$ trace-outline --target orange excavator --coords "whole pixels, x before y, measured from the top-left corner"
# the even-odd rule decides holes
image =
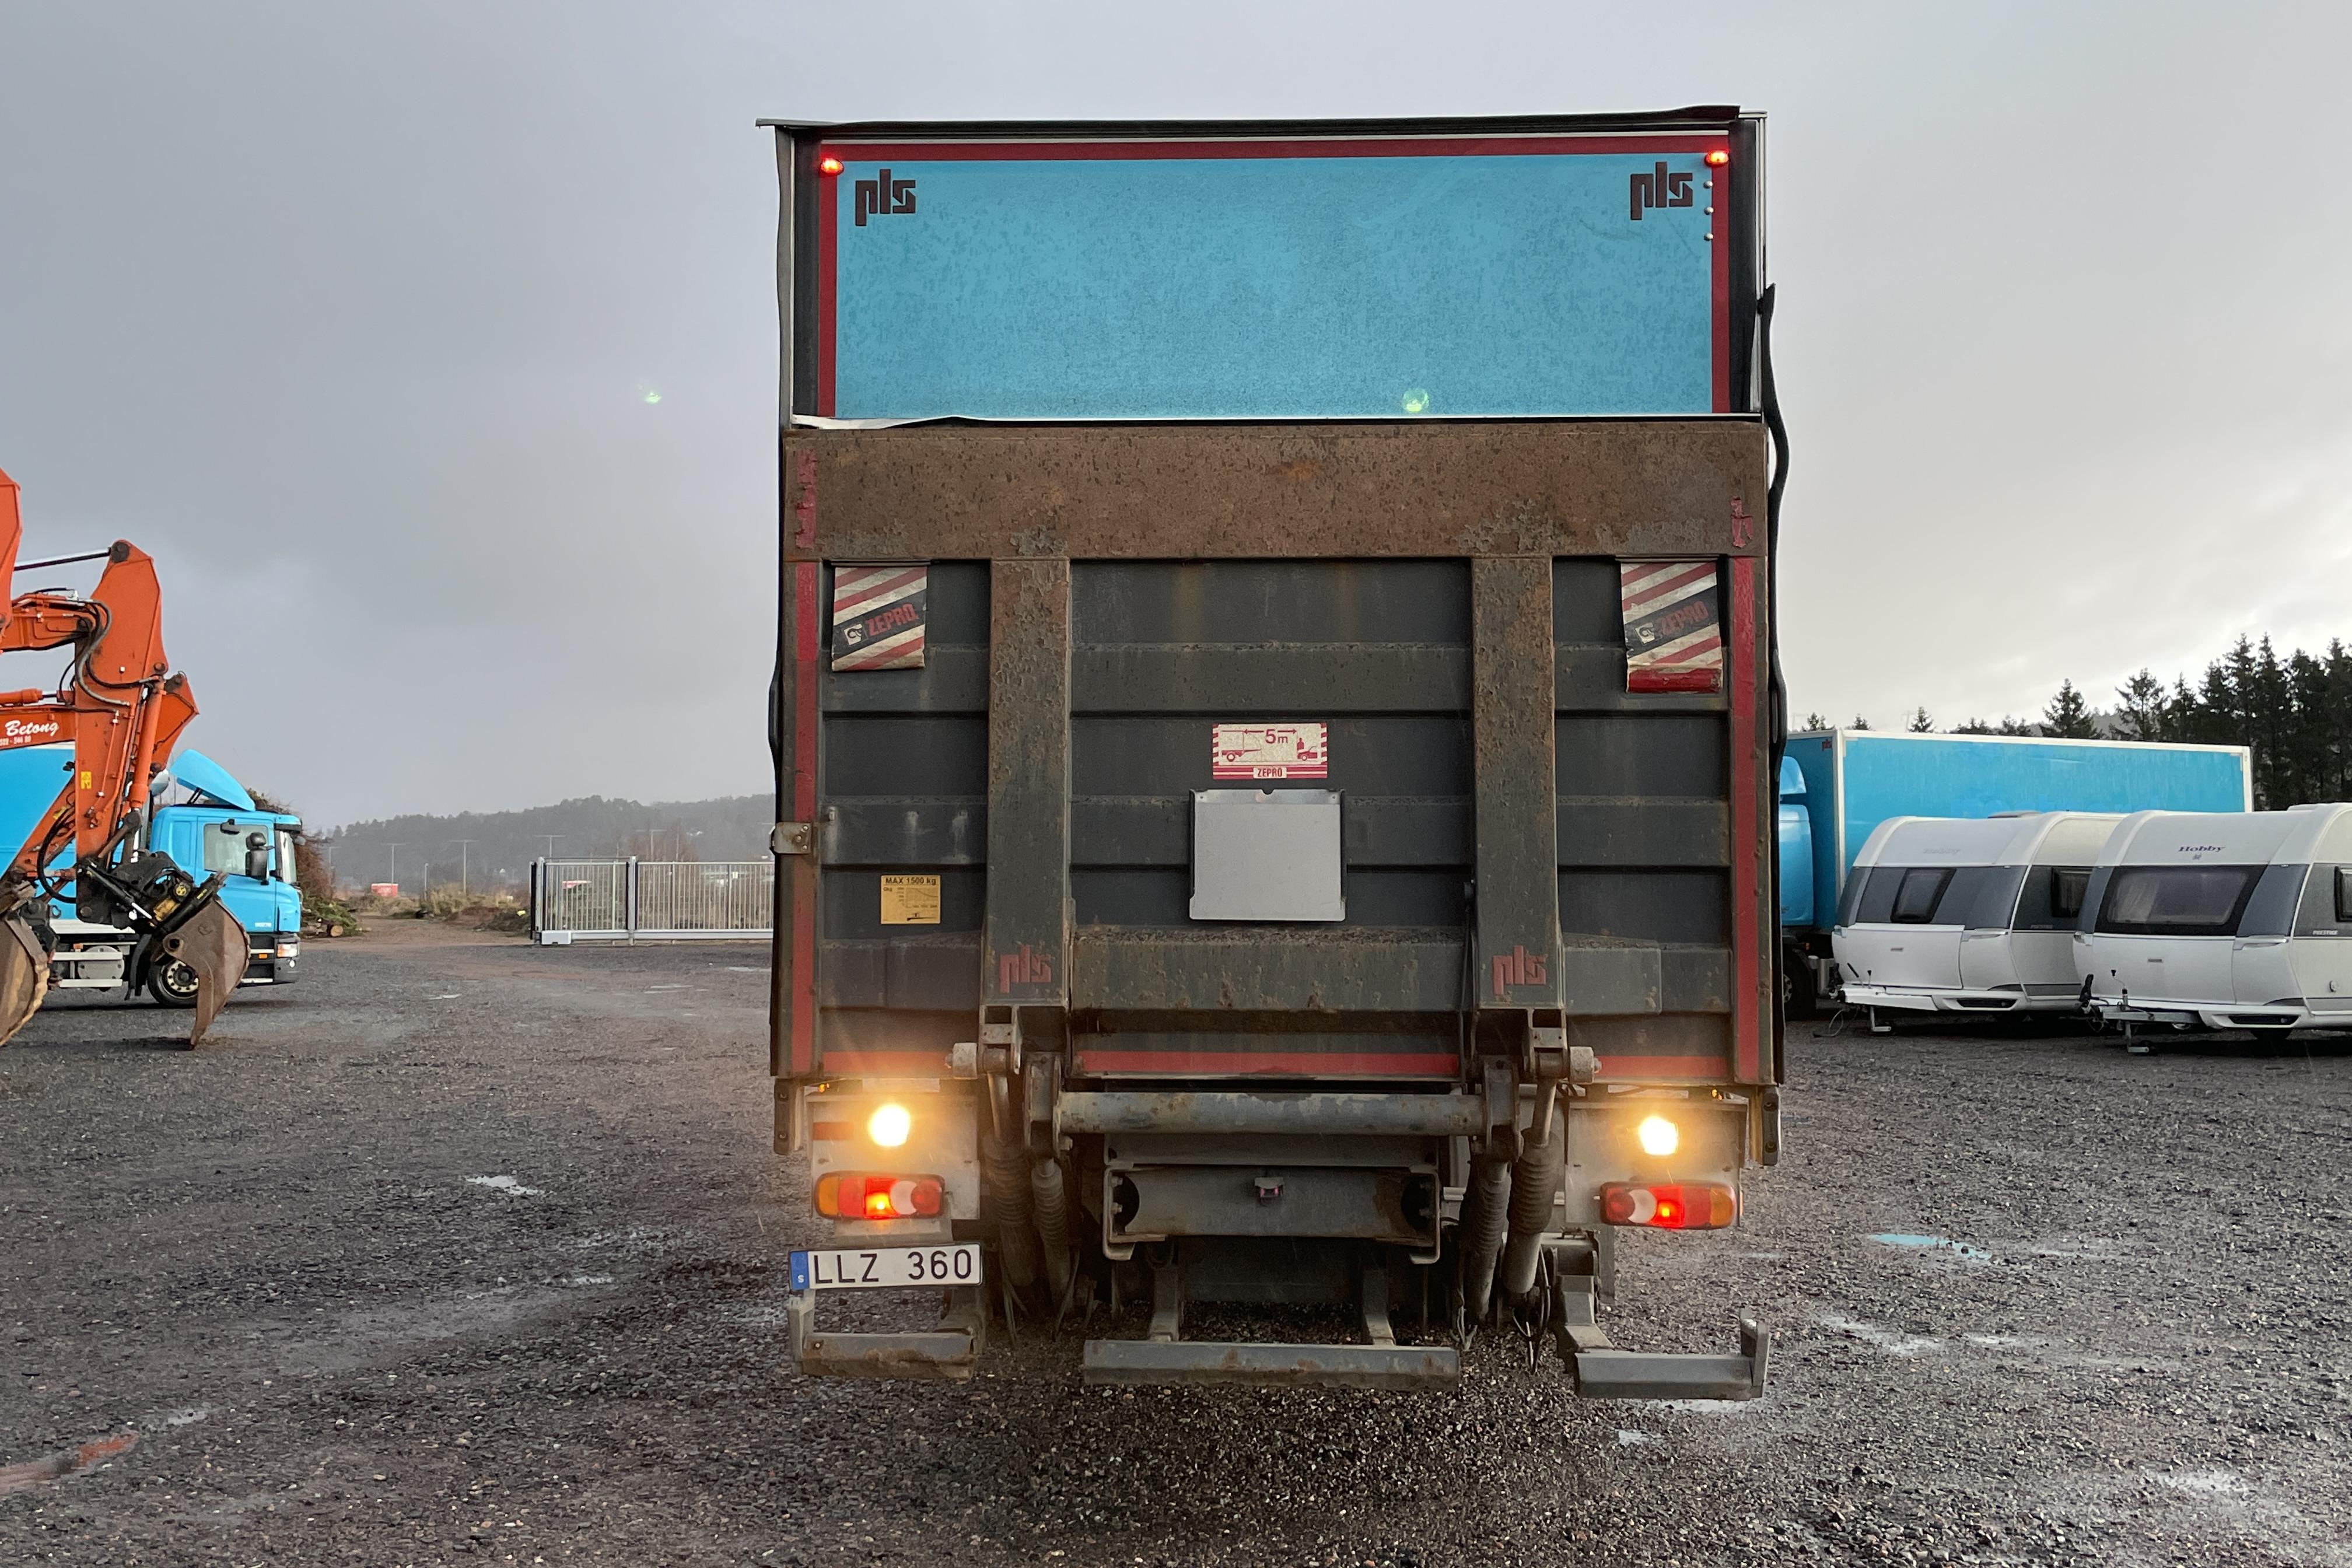
[[[0,471],[0,560],[10,573],[95,559],[107,563],[89,596],[49,588],[8,597],[0,628],[0,651],[70,649],[70,662],[56,689],[0,690],[0,750],[68,742],[74,748],[71,774],[0,877],[0,1045],[14,1037],[39,1007],[49,979],[49,907],[68,888],[79,918],[128,929],[143,949],[130,973],[154,963],[182,963],[195,979],[196,1007],[189,1044],[196,1045],[241,978],[247,957],[247,934],[218,900],[221,872],[202,882],[144,840],[152,785],[196,709],[185,678],[171,670],[161,642],[161,594],[152,557],[123,541],[90,554],[18,563],[21,526],[17,485]]]

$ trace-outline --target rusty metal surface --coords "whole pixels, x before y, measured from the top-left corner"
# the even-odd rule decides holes
[[[248,935],[214,894],[208,904],[171,931],[160,944],[167,958],[185,964],[196,978],[196,999],[189,1042],[192,1048],[199,1043],[240,982],[249,959]]]
[[[1594,422],[1471,421],[1383,426],[934,426],[783,433],[788,556],[833,560],[1512,555],[1694,556],[1760,552],[1768,453],[1760,422],[1717,419]]]
[[[1099,1340],[1085,1343],[1081,1378],[1088,1384],[1222,1383],[1272,1386],[1335,1385],[1391,1389],[1422,1389],[1455,1383],[1461,1374],[1458,1352],[1449,1347],[1257,1343]]]
[[[1068,996],[1071,605],[1070,563],[1055,560],[999,562],[992,568],[986,825],[988,877],[982,984],[988,1001],[1059,1005]]]
[[[5,936],[0,936],[0,1046],[14,1037],[38,1010],[45,997],[49,971],[48,959],[25,920],[12,916],[0,922],[5,929]]]
[[[1449,1094],[1378,1094],[1203,1091],[1076,1091],[1062,1094],[1055,1109],[1057,1131],[1069,1133],[1181,1132],[1184,1133],[1381,1136],[1471,1136],[1485,1131],[1486,1101],[1474,1096]]]
[[[1462,1004],[1463,960],[1460,935],[1455,931],[1334,929],[1257,928],[1238,931],[1213,925],[1197,931],[1160,928],[1132,930],[1082,927],[1073,946],[1075,1006],[1181,1012],[1450,1013]]]
[[[1475,741],[1475,945],[1471,958],[1475,996],[1483,1004],[1532,1007],[1557,1006],[1560,994],[1557,961],[1559,924],[1556,832],[1560,805],[1556,792],[1552,566],[1549,557],[1479,558],[1472,563],[1473,729]]]

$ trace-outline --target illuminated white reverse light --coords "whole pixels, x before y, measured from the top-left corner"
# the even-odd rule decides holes
[[[877,1146],[890,1148],[901,1147],[908,1140],[911,1128],[911,1115],[904,1106],[892,1102],[878,1106],[868,1120],[868,1135]]]

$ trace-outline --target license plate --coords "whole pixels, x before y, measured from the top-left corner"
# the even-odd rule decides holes
[[[790,1255],[791,1288],[794,1290],[976,1285],[982,1280],[981,1249],[977,1243],[930,1247],[795,1251]]]

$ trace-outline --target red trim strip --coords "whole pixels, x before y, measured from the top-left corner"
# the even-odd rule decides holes
[[[817,370],[816,415],[829,418],[835,415],[835,316],[837,247],[838,188],[835,179],[824,176],[818,191]]]
[[[946,1075],[947,1066],[944,1053],[934,1051],[918,1052],[853,1050],[828,1051],[824,1067],[828,1077],[866,1076],[905,1078],[933,1078]]]
[[[1722,1057],[1711,1055],[1685,1056],[1601,1055],[1597,1058],[1597,1077],[1613,1080],[1720,1082],[1724,1063]]]
[[[817,793],[819,565],[815,562],[795,563],[794,728],[792,760],[793,821],[814,822]],[[793,874],[793,972],[791,1065],[795,1077],[813,1071],[815,1051],[815,972],[817,909],[814,865],[811,857],[794,858]],[[814,473],[805,475],[801,501],[814,524]]]
[[[1076,1051],[1074,1072],[1179,1077],[1253,1076],[1382,1078],[1456,1078],[1461,1070],[1458,1057],[1450,1053],[1352,1053],[1081,1049]]]
[[[1629,672],[1627,686],[1631,692],[1713,692],[1719,689],[1722,677],[1718,668],[1693,668],[1677,666],[1637,666]]]
[[[1727,165],[1709,168],[1706,189],[1711,269],[1713,395],[1714,412],[1729,413],[1733,407],[1730,377],[1730,284],[1729,252],[1733,242],[1729,202],[1731,185]]]
[[[1735,979],[1732,1002],[1735,1079],[1745,1085],[1761,1082],[1761,953],[1759,858],[1772,842],[1758,805],[1758,670],[1755,652],[1758,637],[1757,560],[1742,555],[1731,559],[1731,635],[1727,651],[1731,707],[1730,816],[1733,824],[1732,881]]]
[[[1489,156],[1580,154],[1646,155],[1654,153],[1696,154],[1728,146],[1728,134],[1388,139],[1267,139],[1104,141],[1003,141],[982,142],[828,142],[818,153],[860,163],[891,160],[944,161],[1122,161],[1326,157]]]

